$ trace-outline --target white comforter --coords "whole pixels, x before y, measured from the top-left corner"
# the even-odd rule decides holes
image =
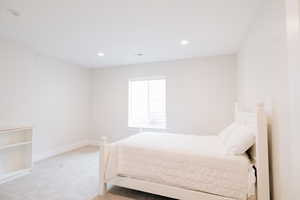
[[[108,160],[106,168],[106,179],[109,180],[117,176],[124,176],[188,189],[210,193],[242,200],[253,194],[255,179],[254,173],[250,161],[246,155],[236,156],[230,156],[225,154],[222,144],[218,136],[203,136],[183,135],[166,133],[144,132],[130,137],[112,144],[110,148]]]

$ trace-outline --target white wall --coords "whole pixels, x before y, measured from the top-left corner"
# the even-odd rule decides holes
[[[287,29],[288,47],[288,62],[290,86],[291,106],[291,116],[292,128],[290,140],[289,144],[288,144],[291,148],[291,154],[288,156],[291,161],[290,175],[289,186],[290,192],[289,199],[298,199],[299,197],[300,163],[300,158],[299,154],[300,150],[300,103],[300,92],[299,88],[300,82],[300,59],[299,55],[300,49],[300,0],[286,0]]]
[[[137,130],[128,130],[127,125],[128,89],[128,79],[139,77],[165,76],[167,80],[167,121],[168,131],[181,133],[196,134],[215,134],[231,122],[233,118],[233,105],[236,99],[236,60],[235,56],[218,56],[198,59],[193,59],[181,60],[170,62],[161,62],[149,64],[134,65],[114,68],[96,69],[92,72],[93,86],[93,134],[93,139],[98,139],[102,136],[108,136],[110,140],[114,140],[125,137]]]
[[[272,195],[274,200],[287,199],[287,190],[288,184],[287,180],[289,169],[288,159],[290,154],[289,146],[290,122],[290,109],[289,86],[289,81],[287,61],[287,48],[285,1],[283,0],[268,0],[257,19],[244,43],[238,56],[238,100],[246,107],[252,107],[258,102],[264,102],[272,106],[272,112],[269,113],[271,121],[270,145],[271,155],[271,173]]]
[[[233,105],[236,95],[236,58],[232,56],[209,57],[200,59],[195,59],[111,68],[107,69],[89,70],[37,54],[26,47],[21,46],[13,42],[1,39],[0,44],[0,124],[12,123],[17,124],[29,124],[35,126],[34,145],[34,159],[40,159],[72,147],[83,145],[89,138],[98,140],[101,135],[108,135],[112,141],[127,136],[137,130],[128,130],[127,125],[128,90],[128,79],[136,77],[167,76],[167,110],[169,131],[200,134],[215,134],[233,120]],[[91,109],[93,116],[93,136],[90,135],[90,119]]]
[[[90,70],[82,68],[36,54],[28,48],[20,46],[10,41],[0,40],[0,123],[4,124],[8,123],[19,124],[29,124],[35,126],[34,145],[34,155],[35,159],[40,159],[76,145],[81,145],[83,141],[87,141],[89,136],[90,108]]]

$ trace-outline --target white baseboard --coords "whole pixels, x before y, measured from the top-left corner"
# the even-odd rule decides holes
[[[59,147],[54,150],[51,150],[43,153],[35,154],[33,156],[33,162],[37,162],[54,156],[70,151],[86,146],[91,145],[89,140],[86,140],[78,143],[70,144]],[[93,144],[95,144],[94,142]]]

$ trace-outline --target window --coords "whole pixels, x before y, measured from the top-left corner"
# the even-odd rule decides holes
[[[157,79],[129,80],[129,100],[128,125],[129,127],[150,128],[166,128],[166,79]]]

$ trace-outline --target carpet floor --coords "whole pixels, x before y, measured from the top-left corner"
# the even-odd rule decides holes
[[[86,147],[70,152],[36,163],[31,174],[7,183],[0,185],[0,200],[171,200],[171,199],[146,193],[136,191],[118,187],[112,187],[106,195],[102,197],[97,195],[98,183],[98,152],[96,147]]]

